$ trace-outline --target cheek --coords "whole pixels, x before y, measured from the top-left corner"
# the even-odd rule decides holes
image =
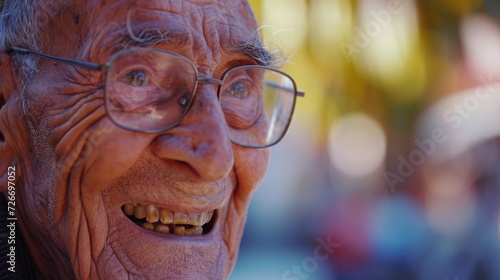
[[[75,199],[71,195],[74,190],[83,188],[87,191],[92,191],[103,187],[127,170],[144,151],[151,141],[152,135],[134,133],[123,130],[117,127],[107,118],[102,100],[104,92],[92,88],[57,80],[47,84],[50,79],[45,77],[34,80],[27,89],[23,106],[27,114],[27,125],[30,129],[30,136],[33,149],[30,155],[34,175],[43,180],[35,183],[45,188],[39,192],[46,195],[43,199],[54,205],[48,205],[49,211],[59,212],[51,216],[60,217],[65,205],[64,201]],[[76,185],[73,188],[69,183]],[[83,199],[77,195],[77,199]]]
[[[239,199],[247,200],[260,184],[265,176],[269,161],[269,149],[248,149],[239,147],[235,147],[235,169],[238,179],[238,189],[236,193],[239,197]]]
[[[113,180],[123,174],[134,165],[147,148],[154,137],[153,135],[142,133],[136,133],[124,130],[117,127],[112,124],[108,124],[112,127],[109,132],[102,136],[98,143],[94,144],[91,152],[86,159],[84,166],[83,184],[90,186],[106,186]]]

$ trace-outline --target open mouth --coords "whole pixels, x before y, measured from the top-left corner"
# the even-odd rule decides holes
[[[147,230],[153,231],[165,234],[172,234],[184,236],[199,236],[209,233],[214,223],[214,210],[201,213],[184,213],[169,211],[169,210],[152,205],[145,205],[128,203],[122,206],[122,210],[129,219],[139,226]]]

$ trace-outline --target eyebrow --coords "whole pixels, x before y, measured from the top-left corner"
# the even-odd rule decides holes
[[[233,52],[242,54],[251,58],[255,60],[258,64],[266,66],[270,66],[275,62],[274,54],[270,52],[261,44],[259,40],[251,39],[245,42],[241,42],[233,48]]]
[[[129,30],[113,43],[114,46],[122,48],[137,47],[154,47],[162,44],[171,45],[184,45],[189,39],[189,34],[178,32],[172,32],[168,30],[163,31],[157,28],[151,28],[149,29],[145,29],[141,31],[136,35]],[[276,61],[274,54],[270,52],[258,41],[254,39],[251,39],[245,42],[240,42],[234,45],[229,48],[231,53],[241,54],[255,60],[259,65],[270,66]]]

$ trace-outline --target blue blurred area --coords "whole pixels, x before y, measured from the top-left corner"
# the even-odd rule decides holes
[[[298,122],[293,125],[287,138],[282,143],[271,150],[271,164],[265,180],[255,194],[251,204],[246,228],[241,245],[240,256],[230,279],[335,279],[343,280],[374,279],[454,279],[500,279],[500,171],[500,138],[488,138],[468,147],[458,155],[443,159],[441,154],[447,154],[445,148],[438,149],[401,185],[393,192],[383,178],[383,169],[367,181],[350,181],[333,167],[328,151],[306,144],[312,142],[311,133]],[[337,244],[330,253],[317,239]],[[450,134],[448,146],[453,147],[456,139],[461,139]],[[468,122],[474,127],[475,118],[471,117]],[[419,140],[430,133],[424,130]],[[315,255],[319,247],[321,259]]]

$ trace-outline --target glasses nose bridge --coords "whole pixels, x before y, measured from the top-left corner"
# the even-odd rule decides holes
[[[211,78],[213,77],[203,76],[198,76],[197,79],[197,83],[198,85],[209,84],[216,84],[216,88],[215,93],[217,98],[219,98],[219,94],[220,88],[223,83],[223,81],[219,79]]]
[[[217,87],[220,87],[223,83],[223,81],[219,79],[217,79],[210,77],[199,76],[197,79],[197,82],[200,84],[212,84],[212,83],[217,85]]]

